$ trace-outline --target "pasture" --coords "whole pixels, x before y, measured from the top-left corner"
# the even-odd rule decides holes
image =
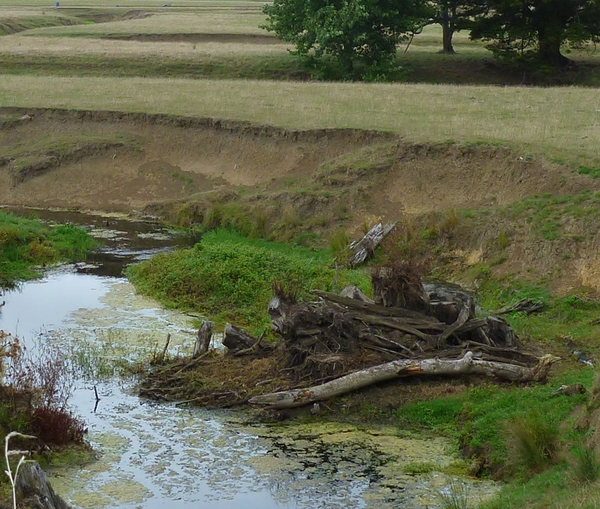
[[[441,32],[433,25],[399,49],[399,59],[407,70],[404,82],[391,84],[306,82],[307,77],[289,53],[290,47],[259,27],[264,20],[260,2],[173,2],[166,8],[164,2],[143,0],[118,3],[95,0],[62,1],[59,8],[52,7],[52,2],[0,0],[0,26],[20,29],[0,39],[0,106],[115,110],[173,114],[249,121],[296,129],[349,128],[390,131],[412,142],[490,143],[517,147],[526,155],[537,154],[592,166],[599,165],[600,119],[600,99],[594,88],[573,86],[548,87],[496,86],[514,80],[480,43],[470,42],[466,33],[455,34],[456,55],[440,55]],[[589,49],[572,56],[580,59],[587,72],[584,81],[594,80],[599,58]]]

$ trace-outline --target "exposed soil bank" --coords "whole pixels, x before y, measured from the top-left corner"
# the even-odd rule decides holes
[[[581,285],[600,288],[598,265],[598,220],[588,214],[585,222],[576,213],[551,219],[563,229],[559,237],[537,234],[531,218],[524,213],[509,215],[499,212],[514,203],[533,196],[571,197],[600,190],[600,182],[568,165],[531,158],[507,148],[485,145],[409,144],[393,134],[368,131],[331,129],[296,131],[256,124],[215,119],[133,113],[7,108],[0,110],[0,201],[1,205],[147,213],[181,224],[239,224],[243,219],[255,233],[291,240],[299,235],[325,237],[342,228],[358,233],[359,225],[378,219],[409,220],[417,229],[433,227],[443,241],[442,249],[462,268],[487,262],[498,274],[520,273],[539,278],[560,267],[554,287],[562,291]],[[470,219],[468,213],[452,220],[452,215],[467,208],[488,211]],[[449,216],[453,231],[441,234]],[[510,239],[499,250],[499,234]]]

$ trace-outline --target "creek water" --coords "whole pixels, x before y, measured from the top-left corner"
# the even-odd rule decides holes
[[[174,353],[190,353],[195,338],[190,316],[160,307],[155,301],[138,295],[122,275],[123,267],[161,251],[192,244],[195,240],[154,224],[80,214],[43,212],[42,220],[82,224],[104,244],[86,263],[53,268],[40,280],[24,283],[18,289],[5,292],[0,313],[0,329],[16,335],[31,349],[44,342],[56,346],[72,359],[75,375],[71,409],[88,425],[87,439],[96,452],[96,460],[84,465],[51,469],[49,475],[54,488],[74,507],[86,509],[181,508],[199,507],[236,509],[261,508],[431,508],[441,506],[441,494],[457,487],[472,503],[497,493],[497,485],[451,474],[462,469],[451,443],[440,438],[414,436],[392,427],[365,426],[321,421],[271,425],[249,425],[243,412],[206,410],[145,401],[134,395],[132,382],[114,375],[115,367],[161,348],[169,332]],[[95,389],[101,400],[96,402]]]

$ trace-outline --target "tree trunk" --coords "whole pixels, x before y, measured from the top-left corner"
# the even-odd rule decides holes
[[[449,54],[455,54],[455,51],[453,47],[453,41],[452,43],[454,31],[452,27],[447,24],[442,24],[443,32],[443,48],[441,52]]]
[[[561,54],[561,47],[563,40],[564,24],[555,10],[548,10],[540,13],[540,20],[538,24],[538,58],[543,63],[555,67],[564,67],[570,64],[572,61]]]
[[[501,362],[486,361],[475,359],[473,352],[467,351],[461,359],[450,360],[434,358],[421,360],[405,359],[394,361],[355,372],[318,386],[274,393],[254,397],[249,400],[250,404],[280,409],[297,407],[334,397],[380,382],[399,377],[422,375],[437,376],[442,375],[477,374],[491,376],[504,380],[521,382],[538,381],[545,379],[551,366],[559,359],[551,355],[547,355],[541,358],[536,366],[529,368],[513,364]]]
[[[352,242],[349,247],[351,254],[348,263],[351,268],[357,267],[365,261],[369,257],[373,256],[376,247],[380,244],[383,239],[394,227],[396,223],[394,222],[390,222],[384,226],[381,222],[374,226],[365,234],[363,238],[358,241]]]
[[[441,13],[440,25],[442,26],[443,32],[442,42],[443,44],[442,53],[454,54],[455,52],[452,41],[455,30],[454,24],[453,13],[450,12],[450,9],[447,3],[443,3],[441,9]]]
[[[563,55],[561,54],[560,47],[561,45],[559,40],[549,39],[540,39],[539,44],[538,56],[541,62],[555,68],[568,66],[572,61]]]

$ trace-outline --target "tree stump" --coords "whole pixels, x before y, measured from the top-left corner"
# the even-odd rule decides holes
[[[198,331],[197,338],[194,348],[192,358],[196,358],[204,353],[208,351],[213,332],[214,324],[212,321],[204,320],[201,325]]]
[[[16,481],[16,493],[17,503],[32,509],[71,509],[62,498],[55,493],[45,473],[36,461],[28,461],[20,467]]]

